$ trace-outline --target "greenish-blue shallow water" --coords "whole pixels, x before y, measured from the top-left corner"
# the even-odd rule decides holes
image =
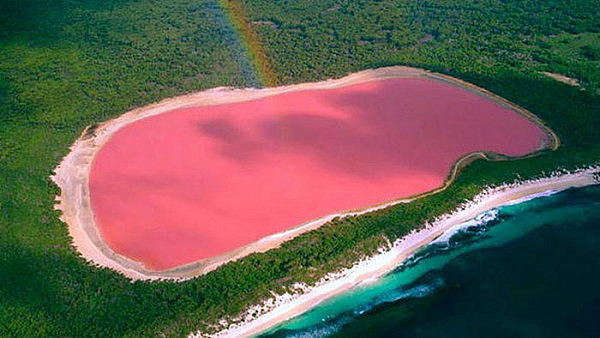
[[[283,323],[263,335],[269,337],[317,337],[328,336],[351,337],[600,337],[600,185],[578,189],[573,189],[492,210],[465,224],[451,235],[444,236],[419,252],[394,271],[373,283],[357,287],[322,304],[305,314]]]

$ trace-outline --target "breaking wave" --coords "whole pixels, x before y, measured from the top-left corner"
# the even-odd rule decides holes
[[[479,215],[473,219],[453,226],[425,247],[414,254],[404,261],[398,268],[399,270],[413,266],[423,259],[425,259],[439,253],[448,251],[466,245],[482,237],[489,228],[502,220],[498,209],[492,209]]]

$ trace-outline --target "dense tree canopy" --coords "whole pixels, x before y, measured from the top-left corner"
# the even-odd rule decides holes
[[[132,282],[115,272],[86,263],[70,245],[67,229],[52,206],[59,189],[48,178],[84,127],[119,115],[132,108],[189,91],[224,85],[257,87],[260,79],[218,1],[101,0],[21,1],[0,0],[0,335],[35,336],[39,335],[70,336],[159,334],[182,335],[197,329],[213,330],[219,319],[233,316],[270,295],[270,291],[282,292],[298,281],[314,282],[329,272],[346,267],[434,217],[451,210],[487,185],[534,176],[559,168],[572,168],[600,160],[600,99],[597,90],[600,80],[598,53],[600,28],[598,0],[497,0],[493,1],[449,0],[312,1],[304,0],[268,1],[240,1],[279,83],[303,82],[339,76],[357,70],[388,65],[413,65],[449,74],[484,87],[534,112],[559,134],[564,144],[558,151],[525,160],[489,163],[480,160],[469,166],[449,189],[439,194],[358,217],[338,219],[266,253],[254,254],[189,282]],[[556,72],[579,79],[584,90],[542,76],[538,71]]]

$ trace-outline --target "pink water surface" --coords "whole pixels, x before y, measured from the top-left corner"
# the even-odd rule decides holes
[[[477,150],[489,150],[513,156],[523,155],[536,149],[547,136],[541,129],[510,109],[470,91],[436,80],[420,78],[401,78],[368,82],[337,89],[294,92],[248,102],[180,109],[136,122],[116,132],[95,157],[90,176],[90,190],[92,206],[101,234],[112,250],[143,263],[150,269],[163,270],[224,253],[267,236],[338,211],[364,207],[434,189],[442,183],[453,163],[461,156]]]

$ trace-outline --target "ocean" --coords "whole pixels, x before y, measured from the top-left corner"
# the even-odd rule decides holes
[[[600,337],[600,186],[592,186],[543,196],[517,204],[501,207],[487,212],[453,230],[419,251],[392,272],[372,283],[356,287],[321,304],[305,314],[285,322],[265,333],[264,337],[544,337]]]

